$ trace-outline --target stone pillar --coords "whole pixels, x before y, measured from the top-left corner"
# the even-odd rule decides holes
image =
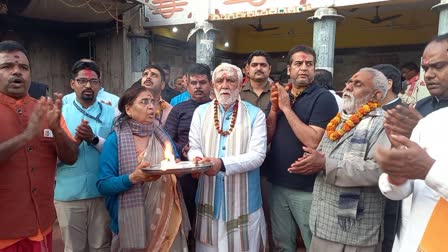
[[[215,31],[212,24],[207,21],[201,22],[201,26],[196,32],[196,62],[206,64],[213,70],[214,68],[215,55],[216,37]]]
[[[439,18],[438,35],[442,35],[443,34],[448,33],[448,0],[441,0],[440,3],[432,7],[431,11],[435,11],[439,12]]]
[[[128,35],[129,40],[130,38],[131,46],[131,71],[134,72],[142,72],[143,68],[150,64],[150,49],[151,43],[150,45],[151,38],[150,36],[142,35]]]
[[[131,20],[128,27],[124,28],[123,33],[123,52],[124,84],[124,89],[130,87],[133,83],[141,78],[142,74],[143,68],[151,63],[152,37],[150,33],[144,29],[141,23],[142,13],[141,6],[137,6],[129,10],[124,13],[124,20]],[[132,19],[133,15],[140,15],[140,19],[136,18]]]
[[[345,18],[337,13],[336,9],[324,7],[316,10],[313,16],[308,18],[307,21],[314,24],[313,39],[313,47],[316,52],[317,56],[316,68],[325,69],[333,73],[334,67],[334,52],[335,48],[336,26],[337,21],[343,20]]]

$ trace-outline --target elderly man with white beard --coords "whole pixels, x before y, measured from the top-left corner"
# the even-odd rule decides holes
[[[196,196],[197,210],[195,239],[196,237],[196,251],[263,251],[266,243],[266,227],[262,207],[259,168],[265,158],[267,141],[265,115],[259,108],[241,100],[239,96],[242,86],[242,74],[239,68],[231,64],[223,63],[214,70],[212,77],[216,99],[200,106],[195,110],[192,121],[189,136],[190,149],[188,153],[188,158],[197,162],[210,162],[214,165],[203,174],[199,174],[199,184]]]
[[[380,146],[386,148],[391,146],[383,127],[384,115],[380,102],[386,96],[388,81],[382,73],[371,68],[363,68],[351,77],[343,91],[343,111],[333,118],[327,126],[324,136],[316,150],[307,147],[303,148],[308,154],[304,155],[291,165],[290,172],[302,174],[311,174],[318,173],[314,186],[313,199],[310,216],[310,225],[313,236],[311,242],[310,251],[330,251],[334,252],[351,251],[375,252],[381,251],[383,216],[384,212],[385,200],[377,186],[377,182],[381,172],[374,158],[375,151]]]

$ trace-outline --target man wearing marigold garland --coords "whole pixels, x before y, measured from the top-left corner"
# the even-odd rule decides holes
[[[153,94],[154,98],[156,102],[155,106],[156,116],[156,122],[162,127],[164,127],[165,123],[170,112],[172,108],[172,106],[162,98],[161,94],[166,84],[166,80],[165,73],[161,67],[156,64],[146,66],[143,72],[142,77],[140,82],[141,83],[137,82],[132,85],[141,85],[151,90]]]
[[[387,93],[388,81],[382,73],[372,68],[363,68],[351,77],[343,91],[343,111],[329,122],[325,134],[316,150],[304,146],[304,150],[310,154],[300,158],[290,166],[289,172],[307,175],[317,173],[310,216],[310,225],[313,236],[311,242],[310,251],[330,251],[334,252],[351,251],[381,251],[382,229],[385,200],[378,188],[377,183],[381,171],[374,159],[375,150],[380,146],[386,148],[391,146],[383,127],[384,115],[380,102]]]
[[[239,68],[231,64],[223,63],[217,67],[213,73],[212,80],[216,97],[213,101],[199,106],[194,112],[189,135],[190,149],[188,153],[189,160],[213,163],[212,167],[199,177],[198,191],[196,195],[197,209],[195,237],[196,241],[196,251],[264,251],[266,243],[266,226],[262,207],[259,168],[265,158],[266,148],[266,129],[265,114],[258,108],[242,100],[239,96],[242,86],[242,73]]]
[[[297,246],[297,235],[299,230],[306,247],[309,248],[311,240],[311,233],[309,223],[309,216],[312,200],[312,193],[316,174],[308,175],[294,174],[287,171],[291,163],[304,154],[303,147],[307,146],[313,148],[317,147],[324,133],[326,124],[338,113],[338,107],[334,97],[330,92],[318,86],[314,81],[315,72],[316,54],[311,47],[299,45],[289,51],[287,59],[288,64],[287,71],[293,88],[289,91],[279,84],[272,86],[271,97],[272,103],[267,121],[268,139],[272,139],[271,148],[266,160],[265,165],[269,179],[272,184],[271,199],[269,203],[270,207],[274,251],[295,251]]]

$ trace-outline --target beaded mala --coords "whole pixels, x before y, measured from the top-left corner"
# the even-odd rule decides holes
[[[223,136],[225,136],[229,135],[232,131],[235,125],[237,115],[238,111],[238,101],[237,99],[233,107],[232,119],[231,120],[230,126],[228,130],[224,131],[220,128],[220,124],[218,116],[218,106],[219,104],[217,100],[215,98],[214,103],[214,121],[215,127],[219,134]]]

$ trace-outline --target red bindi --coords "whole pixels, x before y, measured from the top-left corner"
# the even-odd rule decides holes
[[[85,72],[86,78],[91,79],[98,78],[94,76],[97,74],[94,72],[94,71],[86,69]]]
[[[429,64],[429,59],[425,57],[424,56],[422,60],[423,64]]]

